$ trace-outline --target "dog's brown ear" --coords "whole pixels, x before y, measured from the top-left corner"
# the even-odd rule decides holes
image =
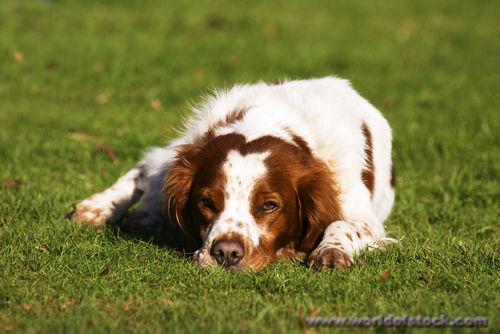
[[[310,166],[306,166],[304,175],[300,179],[297,189],[298,198],[301,218],[303,223],[300,247],[301,250],[307,253],[311,252],[321,240],[320,239],[326,227],[335,221],[342,219],[342,214],[339,202],[339,191],[334,181],[334,177],[327,166],[319,160],[315,159]]]
[[[164,208],[166,216],[168,216],[171,222],[177,223],[186,235],[194,238],[193,232],[188,224],[186,220],[186,214],[185,210],[195,174],[198,168],[197,156],[201,148],[197,145],[183,145],[178,151],[177,158],[169,168],[162,187],[162,191],[164,202]]]

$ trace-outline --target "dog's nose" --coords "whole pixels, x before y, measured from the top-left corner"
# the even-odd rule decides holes
[[[223,239],[215,242],[216,243],[212,246],[210,254],[216,261],[220,265],[225,267],[229,267],[237,265],[241,260],[244,256],[244,248],[242,242],[237,240],[232,239],[228,240]]]

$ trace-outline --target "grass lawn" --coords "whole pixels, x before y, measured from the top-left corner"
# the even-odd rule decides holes
[[[490,324],[483,332],[499,332],[500,284],[499,266],[500,162],[500,1],[283,1],[130,1],[21,1],[1,0],[0,13],[0,332],[56,333],[91,332],[284,332],[352,332],[348,329],[309,328],[304,320],[308,316],[445,315],[449,317],[487,316]],[[382,111],[394,127],[394,154],[398,178],[396,206],[386,226],[401,242],[385,251],[361,255],[362,264],[349,271],[313,272],[300,263],[282,261],[261,272],[230,274],[224,271],[200,269],[171,250],[106,229],[98,230],[73,225],[64,216],[73,203],[107,186],[136,162],[146,147],[161,144],[176,136],[172,129],[189,111],[188,105],[211,88],[261,80],[316,77],[333,74],[351,79],[355,88]]]

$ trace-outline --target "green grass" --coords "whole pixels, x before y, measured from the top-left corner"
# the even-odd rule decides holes
[[[500,34],[498,1],[251,1],[177,1],[111,1],[101,5],[96,1],[4,1],[0,1],[0,181],[19,180],[20,187],[0,187],[0,332],[203,332],[304,332],[347,332],[351,330],[309,329],[304,322],[307,315],[338,316],[412,315],[487,316],[490,324],[484,331],[500,331],[498,320],[500,296],[498,223],[499,219],[500,131]],[[64,215],[73,203],[111,184],[118,176],[132,166],[146,147],[160,144],[176,136],[172,128],[189,112],[188,104],[210,88],[260,80],[317,77],[332,74],[348,78],[358,90],[384,112],[395,130],[394,153],[398,176],[397,201],[386,228],[403,241],[384,252],[374,252],[361,256],[365,264],[347,272],[332,271],[315,273],[301,264],[283,261],[262,272],[230,274],[220,270],[203,270],[167,249],[106,230],[96,230],[73,225]],[[114,150],[116,162],[97,148],[100,143]],[[385,283],[379,278],[385,270],[392,274]]]

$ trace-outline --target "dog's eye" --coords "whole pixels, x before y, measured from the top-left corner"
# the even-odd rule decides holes
[[[216,211],[216,209],[215,205],[211,199],[206,197],[207,198],[202,198],[199,203],[200,203],[200,205],[214,212]]]
[[[265,201],[263,206],[262,208],[264,213],[270,213],[274,211],[278,208],[278,204],[270,200],[266,200],[268,201]]]

